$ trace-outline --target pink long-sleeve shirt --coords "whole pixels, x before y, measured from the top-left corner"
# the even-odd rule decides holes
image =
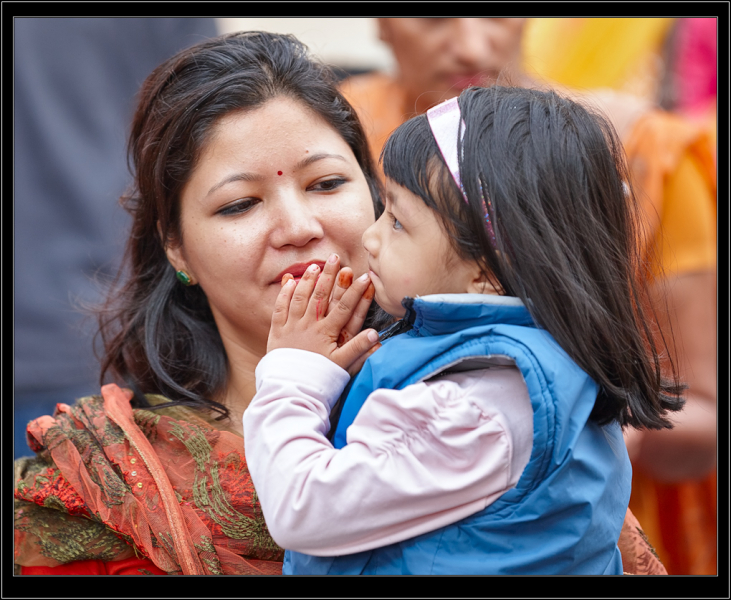
[[[533,439],[533,415],[527,389],[520,372],[509,359],[496,357],[494,367],[445,375],[398,390],[378,389],[370,395],[347,431],[347,445],[338,451],[327,439],[329,412],[349,381],[348,373],[323,356],[303,350],[277,349],[266,355],[256,368],[256,394],[243,416],[245,451],[248,465],[271,536],[281,547],[317,556],[332,556],[359,552],[401,541],[456,522],[481,510],[515,486],[530,457]]]

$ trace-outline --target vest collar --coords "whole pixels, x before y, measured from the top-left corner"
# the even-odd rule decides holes
[[[436,294],[415,298],[406,297],[401,302],[407,312],[402,319],[381,333],[381,341],[412,328],[415,335],[424,336],[444,335],[477,325],[487,325],[495,323],[510,324],[536,327],[533,319],[522,301],[517,297],[482,294]]]

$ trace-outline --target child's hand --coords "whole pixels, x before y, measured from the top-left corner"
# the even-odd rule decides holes
[[[327,262],[318,280],[319,267],[312,265],[303,275],[297,285],[291,276],[284,275],[282,289],[275,303],[267,348],[268,352],[276,348],[298,348],[318,353],[328,358],[352,374],[357,371],[368,356],[379,347],[377,331],[371,329],[359,332],[374,294],[374,290],[367,274],[352,282],[352,271],[346,268],[338,272],[339,258],[334,254]]]

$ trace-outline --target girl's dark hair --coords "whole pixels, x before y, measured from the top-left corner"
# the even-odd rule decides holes
[[[683,388],[670,361],[671,380],[664,379],[648,313],[655,314],[648,300],[647,263],[640,250],[642,227],[621,144],[608,120],[596,112],[550,91],[497,86],[489,88],[469,88],[458,99],[466,130],[460,148],[460,174],[469,203],[465,201],[444,162],[424,115],[411,119],[392,134],[381,155],[386,176],[423,199],[438,214],[459,257],[477,262],[488,280],[507,295],[520,297],[538,325],[548,331],[566,352],[600,387],[591,418],[603,425],[616,419],[623,426],[658,429],[673,427],[666,414],[683,408]],[[486,209],[493,228],[494,240],[485,224]]]
[[[355,112],[337,89],[337,78],[331,69],[309,56],[306,47],[292,36],[261,32],[241,32],[213,38],[182,51],[156,68],[142,85],[129,139],[128,156],[134,177],[133,188],[120,200],[133,219],[123,267],[99,314],[99,330],[104,347],[101,382],[108,373],[120,378],[133,389],[137,406],[149,406],[142,393],[163,394],[173,403],[213,409],[227,416],[227,408],[214,400],[226,384],[228,373],[226,354],[206,297],[200,286],[185,287],[179,283],[164,251],[167,244],[181,241],[179,196],[193,170],[212,129],[219,119],[233,111],[254,109],[276,97],[289,97],[309,107],[341,135],[353,152],[367,180],[378,216],[381,210],[378,175],[363,130]]]

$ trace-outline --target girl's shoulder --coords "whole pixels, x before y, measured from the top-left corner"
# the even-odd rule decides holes
[[[399,390],[380,388],[371,393],[362,410],[362,418],[356,417],[356,422],[378,423],[393,418],[407,418],[411,423],[404,422],[404,428],[423,429],[426,423],[431,423],[429,428],[443,433],[452,430],[459,432],[476,431],[490,422],[489,429],[496,425],[522,446],[531,446],[533,434],[532,419],[533,411],[527,387],[518,367],[507,362],[487,368],[464,370],[445,370],[423,381],[409,385]]]
[[[492,366],[478,369],[445,371],[425,381],[425,385],[432,395],[441,398],[450,398],[480,412],[483,417],[500,421],[511,437],[521,446],[531,446],[533,437],[533,410],[527,386],[518,367],[507,358],[503,360],[498,358],[493,361]]]

